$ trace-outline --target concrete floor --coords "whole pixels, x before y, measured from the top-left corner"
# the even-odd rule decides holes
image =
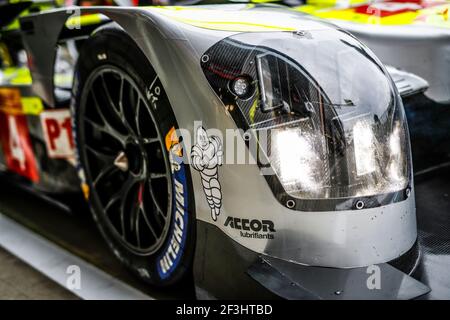
[[[1,248],[0,249],[0,299],[28,300],[32,299],[41,300],[73,300],[78,298],[69,291],[55,283],[17,258]]]

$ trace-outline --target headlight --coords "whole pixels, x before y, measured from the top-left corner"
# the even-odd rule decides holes
[[[339,30],[332,31],[309,30],[301,33],[285,32],[238,34],[216,44],[205,53],[208,59],[202,59],[202,67],[209,82],[225,104],[237,106],[230,111],[238,126],[245,130],[254,129],[257,135],[264,132],[269,134],[267,146],[262,146],[257,158],[267,158],[275,176],[266,178],[280,202],[290,199],[297,203],[307,204],[309,200],[324,200],[325,205],[318,209],[315,203],[315,211],[347,209],[355,205],[353,200],[364,198],[365,206],[375,206],[403,199],[410,182],[410,151],[409,140],[402,102],[385,70],[371,52],[354,38]],[[235,94],[245,89],[249,92],[244,95]],[[309,205],[297,206],[301,210]]]
[[[317,137],[313,137],[309,134],[297,128],[288,129],[274,130],[272,133],[272,143],[271,162],[276,171],[281,183],[288,192],[295,192],[298,190],[303,190],[309,194],[314,194],[321,188],[323,180],[322,163],[320,156],[321,152],[320,147],[320,142],[317,146]]]

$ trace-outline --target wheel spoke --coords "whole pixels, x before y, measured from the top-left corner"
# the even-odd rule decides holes
[[[110,216],[110,213],[109,213],[111,209],[115,203],[120,202],[120,206],[122,203],[123,197],[124,187],[128,181],[126,181],[124,185],[117,191],[112,195],[107,203],[104,207],[104,210],[107,216]],[[125,232],[125,223],[123,215],[121,206],[119,207],[120,221],[120,233],[124,238]]]
[[[137,232],[139,230],[135,229],[136,227],[137,221],[139,218],[139,213],[141,209],[142,205],[142,197],[143,187],[143,183],[141,182],[138,189],[136,203],[138,204],[135,208],[133,205],[130,211],[130,222],[129,220],[130,226],[130,230],[133,231]]]
[[[141,99],[139,97],[136,105],[135,118],[135,122],[137,130],[138,135],[141,136],[142,134],[140,126],[139,116],[140,114],[141,103]]]
[[[106,82],[103,73],[101,77],[104,92],[109,104],[110,104],[112,110],[113,110],[116,117],[124,127],[125,128],[129,131],[132,129],[128,124],[128,123],[124,114],[121,102],[122,97],[119,92],[119,101],[115,102],[113,100],[111,96],[110,91]],[[123,88],[124,80],[122,76],[120,76],[120,92],[122,92]]]
[[[141,210],[139,207],[137,214],[136,213],[135,226],[134,224],[136,237],[137,245],[139,247],[141,247],[140,236],[139,224],[139,220],[141,212]]]
[[[106,205],[104,207],[105,212],[108,213],[109,210],[111,209],[112,205],[121,199],[121,196],[119,192],[112,197],[110,199]]]
[[[122,76],[119,90],[119,110],[122,116],[124,116],[123,109],[123,95],[125,80]]]
[[[112,139],[117,143],[114,148],[115,149],[122,149],[125,144],[122,140],[125,138],[118,138],[105,128],[105,126],[99,124],[87,118],[84,118],[84,122],[88,124],[94,130],[102,134],[102,138],[98,137],[90,137],[95,141],[96,139],[97,143],[97,147],[99,145],[103,145],[104,143],[104,135],[111,138]],[[85,144],[90,144],[91,142],[86,139],[85,140]],[[90,147],[94,148],[94,145]]]
[[[126,111],[130,112],[134,112],[135,110],[134,111],[135,106],[124,103],[124,90],[125,82],[123,78],[122,77],[121,81],[119,97],[119,108],[121,116],[122,121],[129,132],[135,134],[133,135],[137,135],[137,132],[129,122],[126,116]],[[125,110],[125,109],[125,105],[127,105],[129,109]],[[131,85],[130,87],[130,91],[132,89]],[[134,117],[135,116],[131,117],[134,118]]]
[[[166,212],[163,211],[159,204],[150,182],[149,181],[148,186],[149,191],[152,201],[152,202],[158,214],[164,217],[165,220],[167,216]]]
[[[119,107],[113,100],[110,94],[110,90],[109,90],[104,78],[103,74],[101,77],[101,79],[103,88],[106,98],[108,101],[108,102],[118,119],[122,120],[120,112]]]
[[[114,127],[108,120],[105,116],[94,92],[94,90],[91,90],[90,93],[92,95],[97,112],[99,115],[103,123],[103,128],[99,129],[103,132],[106,132],[117,140],[123,145],[124,145],[127,137],[116,129]],[[98,124],[97,127],[98,129]]]
[[[103,162],[104,165],[109,165],[114,163],[114,156],[111,155],[101,151],[99,149],[95,149],[87,144],[85,144],[86,150],[87,150],[99,160]]]
[[[97,175],[93,182],[94,187],[95,186],[103,179],[118,171],[118,168],[112,164],[104,167],[103,167]]]
[[[148,106],[145,102],[141,96],[138,100],[136,107],[135,121],[137,129],[139,136],[143,137],[143,144],[149,144],[157,142],[158,144],[160,141],[159,135],[157,129],[148,127],[148,123],[155,121],[152,116],[150,110]]]
[[[146,138],[142,139],[143,143],[146,145],[152,144],[155,143],[159,143],[160,141],[158,137],[154,137],[156,138]]]
[[[158,237],[154,229],[154,228],[148,219],[146,211],[146,210],[143,205],[142,208],[142,215],[144,219],[144,221],[147,227],[155,238],[156,240]]]
[[[129,202],[129,197],[132,195],[131,192],[136,182],[137,183],[136,179],[130,175],[129,176],[123,185],[120,192],[122,196],[121,195],[120,213],[120,217],[123,233],[123,237],[125,238],[126,237],[125,226],[125,222],[126,216],[132,214],[131,210],[133,209],[133,205],[129,210],[126,209],[127,205]]]
[[[94,129],[98,131],[104,132],[106,133],[104,125],[99,124],[96,122],[86,117],[85,117],[82,119]]]

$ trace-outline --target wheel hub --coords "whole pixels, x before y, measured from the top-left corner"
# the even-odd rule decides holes
[[[127,171],[131,172],[133,175],[138,176],[142,178],[146,178],[146,169],[145,171],[146,164],[146,160],[145,162],[146,156],[145,152],[140,145],[138,141],[132,140],[127,143],[125,148],[125,152],[120,152],[126,155],[122,158],[127,161]]]
[[[117,156],[114,161],[114,165],[120,170],[124,172],[128,171],[129,167],[129,164],[128,159],[125,153],[126,152],[121,151]]]

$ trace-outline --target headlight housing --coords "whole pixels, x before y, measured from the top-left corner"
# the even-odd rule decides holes
[[[307,30],[296,32],[241,33],[223,40],[212,47],[203,55],[201,64],[207,79],[225,105],[235,107],[229,109],[238,126],[243,130],[253,129],[257,138],[264,132],[268,136],[267,145],[261,146],[258,155],[260,166],[264,167],[266,159],[274,174],[266,177],[278,199],[291,208],[316,211],[358,209],[377,206],[404,199],[408,196],[411,177],[410,150],[408,131],[401,99],[385,69],[373,54],[355,38],[340,30]],[[235,94],[241,91],[243,82],[247,95]]]

